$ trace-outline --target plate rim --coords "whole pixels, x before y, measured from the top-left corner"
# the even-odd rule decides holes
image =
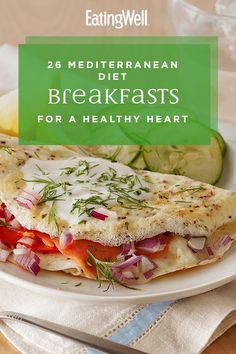
[[[35,293],[50,296],[55,296],[61,298],[75,300],[86,303],[112,303],[116,302],[121,303],[141,303],[139,304],[175,300],[201,294],[208,291],[215,289],[232,281],[236,278],[236,272],[227,276],[223,276],[216,280],[210,281],[201,285],[197,285],[183,289],[179,289],[174,291],[168,291],[164,293],[153,293],[138,295],[127,295],[117,296],[119,295],[105,297],[105,295],[92,295],[87,293],[73,292],[65,290],[34,283],[11,274],[7,273],[0,269],[0,278],[12,284],[31,291]],[[14,265],[14,267],[18,267]]]

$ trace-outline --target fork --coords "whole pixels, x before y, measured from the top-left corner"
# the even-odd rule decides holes
[[[41,328],[43,330],[52,332],[80,342],[84,344],[107,353],[114,354],[146,354],[146,353],[124,345],[110,341],[111,340],[106,339],[77,330],[50,322],[45,320],[40,319],[20,313],[7,311],[0,311],[0,320],[13,320],[37,327]]]

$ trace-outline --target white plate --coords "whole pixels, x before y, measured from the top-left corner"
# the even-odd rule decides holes
[[[61,296],[67,299],[76,299],[82,302],[111,302],[144,303],[178,299],[202,293],[213,289],[227,283],[236,278],[236,268],[232,266],[236,263],[236,243],[220,262],[210,265],[168,275],[157,279],[147,284],[140,286],[140,291],[131,290],[118,286],[106,292],[102,291],[107,288],[105,284],[102,289],[98,289],[98,285],[96,281],[78,278],[61,273],[56,273],[43,271],[36,277],[25,271],[9,263],[0,263],[0,278],[38,293],[54,296]],[[236,124],[223,122],[220,126],[221,131],[228,144],[228,149],[225,161],[224,173],[219,184],[219,186],[236,191]],[[82,285],[75,287],[81,281]]]

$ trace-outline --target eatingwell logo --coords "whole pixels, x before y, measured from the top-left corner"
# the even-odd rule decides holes
[[[128,26],[134,26],[138,27],[141,26],[145,27],[149,25],[148,20],[148,15],[147,10],[142,10],[138,11],[134,10],[121,10],[120,13],[109,13],[105,11],[103,12],[96,13],[91,10],[86,10],[86,26],[90,26],[95,27],[99,26],[103,27],[107,27],[111,26],[117,29],[121,29]]]

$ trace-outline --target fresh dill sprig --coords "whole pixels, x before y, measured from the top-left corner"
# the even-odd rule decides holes
[[[80,160],[78,164],[78,172],[76,174],[77,177],[83,174],[84,174],[88,175],[90,171],[94,168],[98,166],[98,164],[94,164],[91,162],[89,162],[85,160]],[[81,171],[80,168],[80,167],[82,167]]]
[[[90,171],[97,166],[98,166],[98,164],[94,164],[85,160],[80,160],[76,165],[72,167],[68,167],[62,168],[62,171],[61,175],[66,174],[66,175],[70,175],[74,173],[78,177],[82,175],[86,175],[88,176]]]
[[[115,184],[112,184],[108,186],[108,189],[113,196],[114,194],[117,198],[117,202],[124,208],[133,209],[139,209],[149,207],[151,207],[146,204],[146,202],[137,198],[136,198],[129,193],[132,192],[134,193],[137,190],[132,190],[130,191],[129,189],[120,187],[119,186]]]
[[[88,250],[87,249],[88,256],[86,260],[86,262],[87,266],[92,267],[92,264],[94,264],[96,268],[96,279],[100,285],[97,287],[101,288],[103,278],[108,281],[108,285],[106,289],[104,290],[105,292],[109,290],[112,285],[113,288],[115,283],[116,283],[126,288],[133,290],[140,290],[140,289],[132,287],[129,286],[118,281],[113,275],[111,270],[111,266],[114,265],[114,262],[106,261],[102,261],[98,259]]]
[[[126,175],[118,176],[116,170],[110,167],[109,167],[108,171],[102,173],[97,180],[97,182],[112,182],[118,184],[125,184],[127,188],[132,189],[134,188],[137,183],[141,188],[142,186],[142,184],[138,176],[133,174],[129,175],[128,174]]]
[[[75,287],[81,286],[82,284],[82,282],[80,282],[76,284]]]
[[[43,195],[42,196],[38,203],[39,204],[41,204],[48,201],[59,200],[63,196],[67,194],[69,194],[68,187],[72,185],[68,182],[56,182],[54,181],[50,178],[46,179],[40,178],[36,178],[32,180],[24,180],[27,182],[42,184],[44,184],[44,187],[38,193]],[[62,191],[59,190],[62,189]]]
[[[108,291],[110,287],[110,286],[114,286],[115,282],[115,280],[114,278],[111,270],[110,267],[113,263],[114,262],[101,261],[96,258],[89,250],[87,250],[88,256],[86,260],[86,264],[90,267],[92,267],[92,264],[93,262],[96,268],[96,280],[97,280],[99,284],[99,287],[100,289],[102,285],[101,281],[101,277],[104,277],[108,282],[108,286],[106,290],[104,291]]]
[[[77,211],[79,217],[83,215],[91,216],[91,212],[98,206],[102,206],[106,208],[109,206],[109,201],[114,201],[123,208],[132,209],[153,208],[146,203],[146,201],[139,197],[145,192],[149,192],[149,189],[141,183],[144,182],[135,174],[126,174],[120,175],[116,169],[110,167],[105,171],[97,174],[96,171],[91,171],[99,165],[93,162],[85,160],[80,160],[75,165],[62,168],[61,175],[71,176],[76,177],[76,181],[72,183],[71,181],[55,181],[49,176],[44,176],[47,174],[40,166],[36,165],[36,166],[40,172],[40,176],[36,175],[30,180],[24,180],[27,182],[44,185],[38,193],[41,197],[38,203],[39,205],[46,202],[60,201],[71,195],[73,191],[73,184],[86,184],[85,188],[88,188],[91,195],[86,198],[79,198],[73,201],[70,211],[72,213]],[[53,202],[52,209],[52,213],[51,220],[53,217],[53,213],[55,205]],[[106,190],[104,193],[104,187]]]
[[[126,208],[135,209],[140,209],[148,206],[144,201],[143,201],[135,197],[135,195],[139,196],[144,192],[149,192],[149,189],[143,186],[138,176],[136,175],[126,175],[118,176],[116,170],[110,167],[109,167],[108,171],[104,172],[98,177],[97,184],[107,182],[106,185],[109,191],[112,195],[116,196],[117,201],[122,207]]]
[[[76,171],[77,167],[66,167],[61,169],[63,170],[61,173],[61,175],[65,174],[66,175],[70,175]]]
[[[124,208],[131,209],[152,208],[146,204],[146,202],[136,197],[137,196],[141,195],[143,191],[148,192],[148,189],[142,186],[141,182],[137,175],[129,175],[117,176],[116,170],[110,167],[108,171],[104,172],[99,176],[94,184],[99,187],[100,185],[104,186],[104,181],[109,193],[109,197],[102,198],[102,193],[97,192],[96,190],[90,189],[90,191],[94,191],[97,195],[84,199],[78,199],[72,206],[71,212],[73,213],[75,209],[78,209],[79,215],[80,216],[86,213],[89,217],[91,212],[95,207],[96,205],[100,205],[106,207],[108,206],[108,201],[116,199],[118,204]]]
[[[49,175],[49,173],[45,172],[38,164],[34,165],[36,166],[39,171],[40,171],[42,175]]]
[[[53,200],[48,216],[48,223],[49,223],[53,222],[55,225],[57,230],[58,236],[61,234],[61,229],[58,223],[58,221],[56,215],[56,211],[55,200]]]
[[[191,187],[184,189],[181,188],[180,190],[174,193],[175,194],[183,193],[186,192],[190,191],[190,192],[192,191],[191,195],[192,194],[193,194],[199,191],[204,190],[206,189],[202,186],[194,186],[192,187]]]
[[[72,206],[71,213],[72,213],[77,209],[80,217],[81,216],[86,213],[89,217],[91,212],[95,207],[95,205],[100,205],[105,207],[109,206],[107,202],[111,200],[111,197],[104,199],[100,196],[96,195],[97,196],[90,196],[92,197],[78,199],[74,202]]]

